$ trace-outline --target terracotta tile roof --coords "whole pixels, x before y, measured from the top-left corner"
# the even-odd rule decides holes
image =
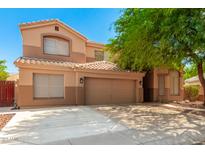
[[[37,24],[44,23],[55,22],[59,22],[59,20],[57,19],[48,19],[46,20],[41,20],[29,22],[20,23],[19,25],[22,26],[32,25]]]
[[[75,63],[71,62],[59,61],[44,59],[40,58],[26,57],[20,57],[13,63],[18,64],[16,63],[27,64],[32,64],[43,65],[47,65],[60,66],[69,68],[73,69],[77,69],[84,70],[82,69],[89,70],[98,70],[115,71],[122,71],[117,65],[111,62],[105,61],[100,61],[85,63]]]
[[[100,45],[104,46],[105,44],[93,41],[87,40],[87,44],[93,44]]]
[[[98,61],[94,62],[87,63],[81,64],[76,64],[77,68],[82,69],[88,69],[97,70],[101,70],[116,71],[123,71],[118,67],[117,66],[117,65],[113,63],[106,61]]]
[[[196,76],[185,80],[185,83],[189,83],[198,81],[198,76]]]
[[[19,78],[19,74],[17,73],[15,74],[10,74],[8,78],[5,80],[10,81],[17,81]]]
[[[185,83],[194,83],[197,82],[195,83],[199,82],[199,80],[198,76],[193,76],[195,77],[192,77],[188,79],[185,80]],[[204,76],[205,78],[205,74],[204,72]]]

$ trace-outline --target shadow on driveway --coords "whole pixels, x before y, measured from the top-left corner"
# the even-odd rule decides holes
[[[133,137],[137,138],[140,143],[145,144],[193,144],[198,143],[205,140],[205,112],[194,111],[190,110],[177,109],[177,110],[164,107],[163,104],[140,104],[140,105],[104,106],[99,107],[95,107],[96,110],[113,119],[117,122],[125,125],[133,130]]]

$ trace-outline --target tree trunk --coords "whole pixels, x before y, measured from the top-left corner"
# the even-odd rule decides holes
[[[198,72],[199,80],[202,86],[203,90],[203,95],[204,93],[203,99],[204,105],[205,107],[205,79],[203,75],[203,63],[201,60],[200,64],[199,62],[197,66]]]

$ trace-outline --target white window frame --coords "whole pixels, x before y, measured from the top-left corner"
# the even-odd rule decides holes
[[[43,39],[43,52],[46,54],[53,55],[68,56],[70,55],[70,42],[69,40],[65,40],[65,39],[53,36],[44,36]],[[50,43],[50,48],[48,44],[47,46],[46,43]],[[64,47],[66,49],[63,49],[63,45]]]
[[[34,99],[45,99],[60,98],[64,98],[65,96],[65,92],[64,79],[64,75],[58,74],[46,74],[34,73],[33,76],[33,88],[34,90],[33,95]],[[63,82],[62,80],[61,86],[60,84],[53,85],[51,81],[52,77],[62,77]],[[61,90],[62,90],[61,96],[52,96],[52,93],[55,87],[55,89],[58,88],[62,88],[58,92]],[[43,84],[39,85],[36,85],[37,80],[37,76],[38,77],[40,76],[48,79],[44,81]],[[38,87],[43,87],[45,91],[44,90],[45,94],[44,96],[36,96],[39,95],[36,91]]]

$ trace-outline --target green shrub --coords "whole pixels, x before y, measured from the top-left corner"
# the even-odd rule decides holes
[[[191,101],[196,101],[199,95],[199,86],[195,85],[188,85],[184,87],[184,91],[185,99],[187,99]]]

